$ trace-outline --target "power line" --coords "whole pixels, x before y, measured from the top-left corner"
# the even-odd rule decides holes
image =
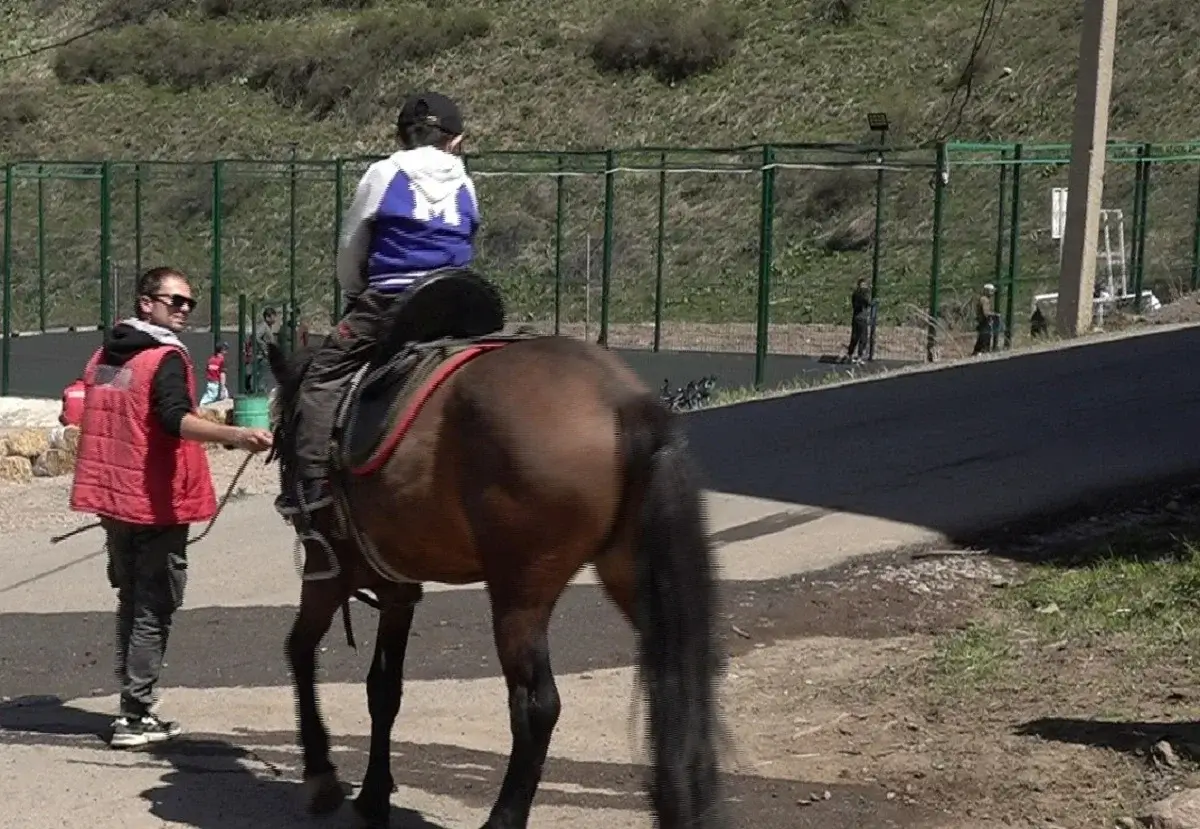
[[[120,21],[110,20],[69,36],[63,39],[54,42],[42,44],[25,51],[3,56],[0,56],[0,65],[36,56],[46,52],[55,50],[113,27],[121,25]]]
[[[966,108],[972,97],[979,59],[989,51],[994,41],[998,25],[1003,16],[1008,4],[1008,0],[985,0],[976,33],[959,81],[956,85],[948,108],[929,143],[936,144],[946,139],[961,126]],[[962,99],[955,110],[955,103],[962,91]],[[953,116],[954,122],[950,127],[946,126]]]

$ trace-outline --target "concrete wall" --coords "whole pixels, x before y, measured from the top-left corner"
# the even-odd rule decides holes
[[[961,536],[990,524],[1071,505],[1087,497],[1200,470],[1200,327],[1191,327],[1003,359],[989,360],[870,382],[813,390],[779,398],[685,414],[693,444],[712,489],[897,520]]]
[[[86,331],[26,335],[12,339],[11,346],[9,394],[13,396],[55,398],[77,376],[101,340],[100,331]],[[719,387],[734,388],[752,385],[754,375],[754,356],[750,354],[702,352],[662,352],[618,350],[646,382],[657,390],[666,378],[673,389],[708,375],[717,375]],[[767,380],[770,385],[777,385],[802,376],[820,376],[838,368],[810,357],[787,355],[772,355],[767,362]],[[200,375],[213,342],[208,332],[184,333],[182,339],[191,351]],[[895,366],[899,363],[880,361],[876,367]],[[235,334],[226,338],[232,348],[236,346]],[[202,375],[197,382],[203,384]]]

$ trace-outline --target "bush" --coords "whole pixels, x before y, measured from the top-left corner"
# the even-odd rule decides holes
[[[664,2],[615,13],[602,24],[592,43],[591,58],[601,72],[649,71],[663,83],[674,83],[719,67],[732,57],[737,39],[741,36],[741,27],[734,15],[723,7],[708,6],[698,13],[689,13]]]
[[[194,8],[194,0],[107,0],[99,6],[94,18],[97,24],[135,25],[145,23],[159,16],[176,16],[185,14]]]
[[[129,37],[126,32],[105,33],[101,32],[73,42],[57,50],[52,67],[55,77],[63,84],[104,83],[137,73],[137,68],[144,55],[142,51],[146,46]]]
[[[467,40],[486,35],[490,28],[490,19],[482,11],[470,10],[462,12],[375,12],[364,15],[354,27],[337,38],[307,44],[279,39],[267,43],[247,77],[248,86],[269,92],[281,105],[300,109],[318,118],[326,117],[343,106],[351,120],[365,123],[387,100],[381,98],[385,73],[400,65],[426,60]]]
[[[201,14],[206,18],[213,19],[225,17],[246,20],[256,20],[260,21],[300,17],[315,11],[337,10],[358,11],[373,8],[376,4],[375,0],[201,0],[200,7]]]
[[[36,122],[41,116],[43,112],[41,101],[34,89],[16,85],[0,87],[0,128],[5,131],[14,130],[18,127]]]
[[[335,10],[361,11],[376,6],[376,0],[198,0],[147,0],[105,0],[98,9],[93,20],[99,24],[135,25],[149,22],[158,17],[181,18],[198,16],[205,19],[227,18],[251,21],[261,21],[301,17],[318,11]]]
[[[281,105],[325,117],[347,104],[356,120],[367,120],[378,106],[385,75],[403,64],[426,60],[471,38],[483,36],[491,29],[487,15],[478,10],[439,12],[423,10],[418,12],[368,12],[350,29],[334,37],[314,29],[289,29],[268,25],[238,25],[218,20],[200,24],[162,19],[77,41],[59,50],[53,68],[62,83],[103,83],[123,77],[138,77],[149,84],[181,92],[223,83],[240,83],[269,94]],[[308,0],[260,0],[280,4]]]
[[[865,10],[866,0],[814,0],[813,7],[813,12],[816,19],[823,23],[838,26],[850,25],[858,21],[862,16]]]

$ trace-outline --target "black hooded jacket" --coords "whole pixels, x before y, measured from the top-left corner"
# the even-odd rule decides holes
[[[170,353],[162,360],[153,380],[151,406],[163,429],[169,434],[179,437],[183,417],[193,410],[183,358],[179,353]],[[126,323],[118,323],[106,334],[101,362],[109,365],[120,366],[145,349],[162,345],[155,337]]]

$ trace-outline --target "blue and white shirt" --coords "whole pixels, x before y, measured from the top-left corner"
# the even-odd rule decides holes
[[[460,157],[430,146],[397,152],[372,164],[365,173],[345,215],[336,266],[338,280],[345,294],[356,295],[368,287],[387,293],[398,293],[408,288],[419,276],[438,268],[467,266],[473,258],[473,243],[481,219],[474,185]]]

